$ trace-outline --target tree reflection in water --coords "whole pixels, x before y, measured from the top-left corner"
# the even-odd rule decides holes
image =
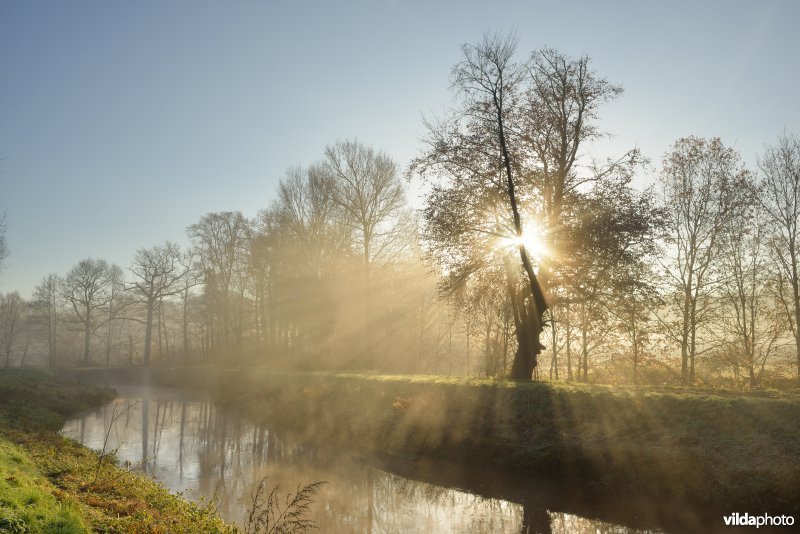
[[[245,521],[251,494],[265,475],[280,486],[283,497],[301,485],[325,480],[309,516],[323,532],[362,533],[424,532],[527,533],[557,534],[578,532],[631,534],[642,531],[567,514],[548,511],[534,502],[516,502],[455,489],[458,483],[449,487],[402,476],[375,467],[375,462],[342,452],[303,446],[270,429],[250,424],[206,400],[188,397],[173,390],[124,391],[116,401],[118,412],[139,400],[112,429],[109,447],[116,449],[119,462],[129,462],[145,473],[158,479],[173,491],[183,491],[186,497],[194,500],[214,498],[223,517],[241,525]],[[100,448],[114,408],[113,404],[66,423],[63,433],[93,448]]]

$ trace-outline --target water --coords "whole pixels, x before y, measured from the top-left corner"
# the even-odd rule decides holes
[[[224,519],[244,525],[253,492],[266,475],[269,490],[277,484],[282,498],[302,485],[325,480],[307,518],[315,520],[321,532],[364,533],[424,532],[507,533],[531,532],[552,533],[609,533],[626,534],[664,532],[662,525],[671,521],[679,526],[674,532],[709,531],[709,525],[690,515],[679,520],[652,503],[625,501],[582,495],[579,488],[566,488],[511,475],[435,462],[372,457],[294,443],[278,431],[253,424],[203,398],[180,391],[157,388],[137,389],[118,387],[120,398],[96,411],[66,422],[63,433],[94,449],[117,450],[118,461],[161,481],[167,488],[195,501],[214,498]]]

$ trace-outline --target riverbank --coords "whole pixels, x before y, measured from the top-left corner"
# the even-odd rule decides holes
[[[194,532],[233,532],[232,528],[220,520],[214,508],[198,506],[170,493],[160,484],[145,476],[117,467],[112,453],[101,457],[95,452],[57,434],[67,417],[102,405],[116,397],[113,390],[80,384],[44,370],[24,369],[0,369],[0,532],[24,533],[151,532],[189,533]]]
[[[669,501],[686,502],[711,509],[800,514],[800,399],[792,397],[683,392],[633,388],[420,377],[270,373],[250,370],[232,374],[219,383],[220,400],[245,411],[255,418],[276,421],[309,439],[322,439],[330,443],[359,443],[362,447],[397,454],[452,459],[468,465],[491,466],[515,472],[558,477],[595,490],[650,496]]]
[[[684,502],[716,514],[740,512],[800,515],[800,397],[780,394],[743,394],[726,392],[501,381],[436,377],[277,372],[263,369],[228,370],[183,369],[80,371],[84,376],[113,381],[149,381],[163,385],[213,391],[219,401],[258,422],[268,423],[292,432],[295,439],[400,456],[440,459],[574,482],[589,495],[612,492],[621,496],[647,496],[679,506]]]

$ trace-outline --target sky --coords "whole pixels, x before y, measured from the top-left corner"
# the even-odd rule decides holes
[[[477,43],[485,32],[514,31],[519,39],[520,57],[545,45],[572,55],[588,54],[597,73],[626,89],[622,97],[600,109],[599,125],[614,136],[590,149],[596,157],[619,155],[638,145],[653,167],[636,178],[641,187],[653,180],[663,154],[681,136],[718,137],[738,150],[747,164],[755,168],[757,155],[784,131],[800,135],[800,31],[800,1],[774,0],[582,2],[346,0],[336,1],[64,1],[6,0],[0,2],[0,210],[6,214],[9,257],[0,278],[0,292],[18,290],[26,298],[47,273],[63,274],[84,257],[102,258],[127,268],[137,249],[173,241],[187,245],[186,228],[211,211],[239,211],[251,218],[271,204],[277,184],[289,168],[319,161],[327,144],[353,138],[392,155],[402,170],[419,151],[425,131],[422,118],[441,114],[453,100],[448,77],[464,43]],[[416,202],[413,182],[408,195]]]

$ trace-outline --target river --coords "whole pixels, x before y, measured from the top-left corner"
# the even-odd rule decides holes
[[[277,487],[282,498],[306,484],[324,481],[307,517],[315,521],[321,532],[352,533],[440,532],[499,533],[607,533],[624,534],[710,530],[689,515],[664,530],[665,521],[676,520],[666,511],[645,500],[617,502],[612,496],[584,496],[578,488],[563,488],[549,482],[438,462],[368,456],[292,442],[277,430],[253,424],[200,396],[174,389],[115,386],[120,396],[107,406],[68,421],[62,433],[94,449],[104,449],[116,451],[118,462],[160,480],[169,489],[195,501],[213,499],[225,520],[244,525],[254,490],[266,476],[266,489]]]

